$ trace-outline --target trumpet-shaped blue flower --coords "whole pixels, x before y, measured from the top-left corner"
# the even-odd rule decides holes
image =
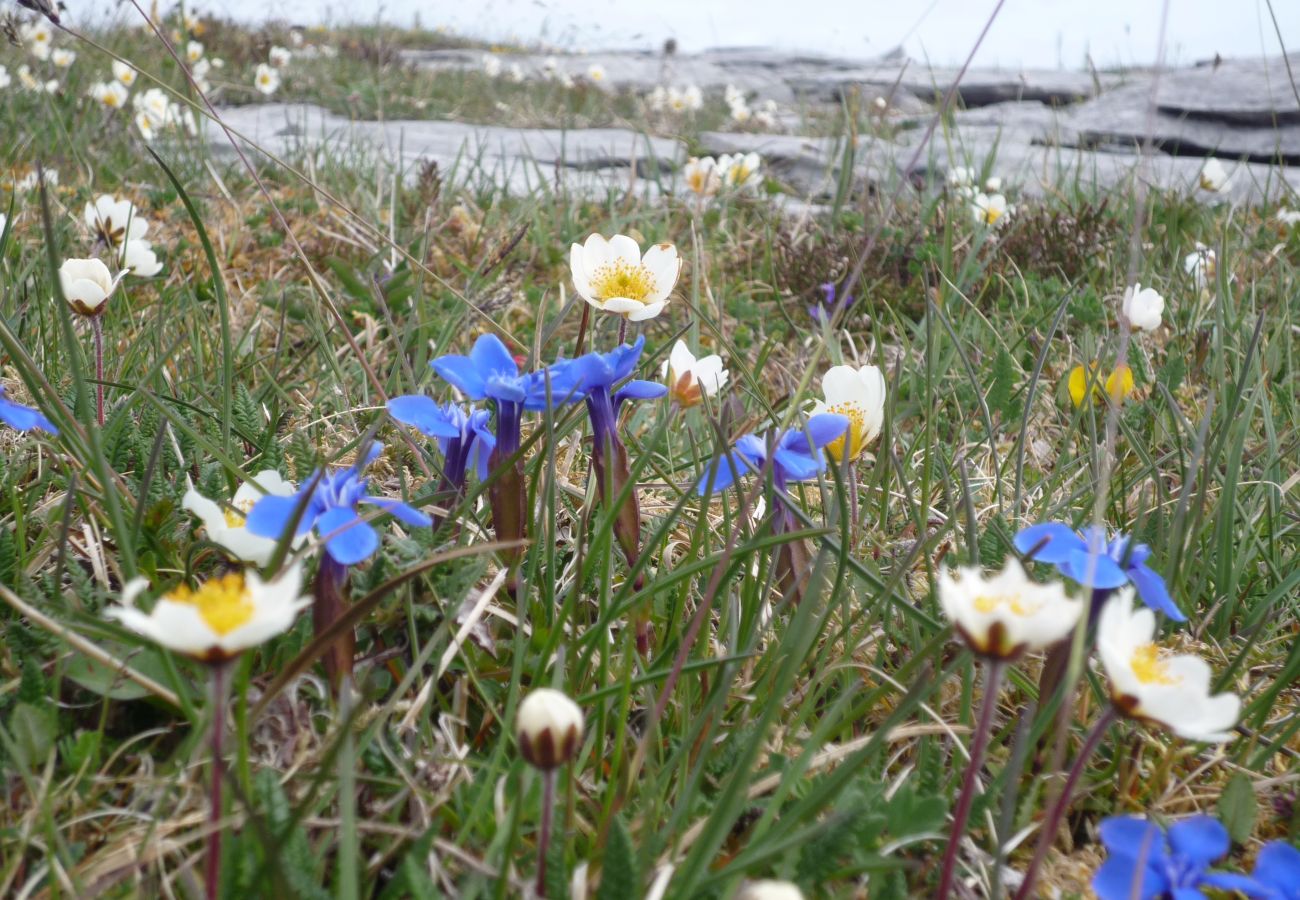
[[[641,380],[627,380],[635,368],[644,347],[645,339],[642,334],[631,344],[624,344],[607,353],[593,352],[573,360],[556,364],[561,373],[557,379],[586,399],[593,426],[596,452],[603,452],[604,445],[612,439],[617,442],[617,416],[622,403],[627,400],[654,399],[667,394],[667,387],[660,383]],[[613,387],[621,383],[621,387],[616,392]]]
[[[486,479],[489,469],[488,461],[497,440],[488,427],[490,412],[470,405],[467,410],[456,404],[440,405],[425,395],[405,395],[392,398],[387,405],[388,413],[398,421],[414,427],[426,436],[435,438],[444,458],[444,474],[449,484],[458,488],[464,485],[469,471],[474,471],[480,480]]]
[[[774,484],[778,491],[784,491],[788,482],[814,478],[827,469],[823,447],[845,434],[850,420],[842,415],[828,413],[810,416],[804,429],[792,428],[779,435],[770,446],[771,466]],[[713,462],[696,484],[696,493],[706,495],[712,490],[722,490],[734,483],[744,472],[740,465],[754,472],[761,471],[768,462],[769,444],[761,435],[747,434],[738,439],[730,452],[725,453]]]
[[[847,294],[837,299],[839,289],[834,282],[827,282],[818,286],[824,296],[820,301],[808,307],[809,314],[815,322],[822,323],[830,321],[843,310],[847,309],[853,305],[855,297]]]
[[[1252,876],[1261,892],[1257,895],[1271,900],[1300,900],[1300,850],[1282,841],[1274,841],[1265,845],[1258,855]]]
[[[1201,888],[1243,892],[1252,897],[1267,897],[1257,879],[1239,874],[1209,871],[1210,865],[1228,853],[1230,838],[1223,825],[1211,816],[1190,817],[1171,825],[1166,834],[1155,824],[1138,817],[1125,816],[1108,818],[1101,823],[1100,835],[1109,855],[1094,877],[1092,885],[1100,900],[1152,900],[1158,898],[1189,900],[1205,896]]]
[[[59,433],[57,428],[37,409],[20,404],[8,399],[5,395],[5,388],[0,385],[0,420],[16,430],[25,432],[35,428],[40,428],[54,435]]]
[[[424,527],[431,526],[431,519],[423,513],[398,500],[370,496],[367,478],[360,473],[382,450],[382,444],[372,443],[368,455],[352,467],[323,474],[314,474],[298,492],[289,496],[264,495],[247,514],[246,526],[252,534],[279,539],[292,525],[297,511],[301,505],[303,510],[297,524],[296,535],[305,535],[314,530],[324,542],[327,554],[336,562],[344,566],[356,564],[370,557],[378,548],[380,540],[377,531],[362,518],[362,506],[369,505],[382,509],[409,525]]]
[[[1044,523],[1031,526],[1019,532],[1014,539],[1015,548],[1029,558],[1054,565],[1063,575],[1081,584],[1087,582],[1095,589],[1109,590],[1131,583],[1145,604],[1179,622],[1186,621],[1186,617],[1173,601],[1162,577],[1145,563],[1151,552],[1146,544],[1131,544],[1131,538],[1119,534],[1107,542],[1105,530],[1097,526],[1090,526],[1081,534],[1063,523]]]

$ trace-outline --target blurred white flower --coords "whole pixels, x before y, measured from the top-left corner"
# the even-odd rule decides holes
[[[290,64],[292,57],[292,52],[283,46],[273,45],[270,49],[268,55],[268,60],[271,65],[276,68],[285,68]]]
[[[149,241],[141,239],[132,239],[125,242],[122,249],[121,264],[133,277],[154,277],[162,271],[163,266],[152,249],[152,245]]]
[[[754,116],[756,123],[764,128],[770,129],[775,127],[777,123],[778,104],[772,99],[766,99]]]
[[[984,189],[986,193],[993,194],[998,194],[1002,189],[1003,181],[1001,177],[997,176],[991,176],[985,180]]]
[[[773,880],[760,880],[745,883],[734,896],[733,900],[804,900],[804,895],[798,886],[792,882]]]
[[[974,168],[963,166],[956,166],[949,169],[947,173],[947,182],[950,187],[957,188],[973,188],[975,183],[976,175]]]
[[[50,55],[50,60],[55,67],[62,68],[68,68],[74,63],[77,56],[75,51],[59,48],[52,51]]]
[[[752,117],[752,111],[743,100],[739,103],[731,105],[729,111],[731,119],[738,124],[742,124],[748,122]]]
[[[598,84],[606,80],[607,73],[603,65],[599,64],[591,64],[587,70],[587,78],[592,82]]]
[[[291,628],[298,613],[313,601],[302,593],[302,563],[293,563],[271,582],[263,582],[256,572],[231,572],[208,580],[194,590],[184,584],[161,596],[148,614],[133,605],[149,584],[144,578],[134,579],[123,588],[121,603],[106,610],[105,615],[137,633],[170,650],[210,663],[223,662]]]
[[[1001,194],[988,195],[980,191],[974,197],[971,203],[972,214],[977,224],[1002,228],[1013,210],[1007,203],[1005,196]]]
[[[69,259],[64,261],[59,270],[59,276],[64,298],[75,312],[84,316],[96,316],[104,311],[106,302],[126,272],[120,272],[115,278],[109,271],[106,265],[98,259]]]
[[[277,539],[254,535],[246,529],[246,516],[260,498],[267,495],[285,497],[293,495],[296,489],[294,484],[282,478],[276,470],[268,469],[257,473],[251,480],[241,484],[235,492],[228,507],[223,507],[216,502],[202,495],[190,483],[182,501],[182,507],[199,518],[205,530],[207,539],[223,547],[238,559],[259,566],[267,566],[278,543]],[[295,539],[293,546],[298,547],[307,539],[305,534]]]
[[[1211,157],[1204,163],[1199,175],[1199,184],[1201,188],[1207,191],[1216,193],[1224,191],[1227,187],[1230,180],[1227,172],[1217,158]]]
[[[1196,241],[1195,250],[1184,258],[1184,270],[1192,279],[1194,286],[1199,290],[1206,290],[1216,277],[1217,271],[1217,255],[1214,249],[1210,248]]]
[[[499,57],[493,54],[485,54],[482,59],[483,72],[489,77],[494,78],[500,75],[502,70],[502,63]]]
[[[113,60],[111,66],[112,73],[115,79],[127,88],[133,86],[137,78],[137,72],[132,66],[118,60]]]
[[[31,23],[22,25],[19,30],[20,38],[32,55],[39,60],[48,60],[52,51],[53,30],[48,22],[43,18]]]
[[[711,196],[717,193],[721,186],[722,180],[721,174],[716,160],[710,156],[701,158],[691,157],[682,171],[687,185],[691,191],[700,196]]]
[[[1106,602],[1100,613],[1097,636],[1098,653],[1109,680],[1112,700],[1117,710],[1128,717],[1153,722],[1188,740],[1221,743],[1231,740],[1240,709],[1240,698],[1234,693],[1211,694],[1211,671],[1209,665],[1198,656],[1171,653],[1153,643],[1156,632],[1155,614],[1148,608],[1134,609],[1134,590],[1123,586]]]
[[[718,158],[717,166],[721,173],[724,181],[727,186],[740,189],[755,188],[762,183],[762,160],[757,152],[751,152],[747,154],[724,154]]]
[[[516,62],[512,62],[507,70],[507,77],[513,83],[522,83],[525,79],[525,74],[521,65]]]
[[[669,91],[662,85],[656,85],[647,97],[647,106],[651,111],[660,112],[667,108],[669,101]]]
[[[133,120],[143,139],[147,142],[151,142],[156,137],[156,130],[153,118],[149,113],[142,109],[138,109],[134,115]]]
[[[665,379],[671,399],[683,408],[690,408],[702,402],[703,398],[715,396],[726,383],[729,375],[720,356],[715,354],[697,358],[680,338],[674,345],[668,359],[661,365],[661,377]]]
[[[1122,304],[1122,311],[1132,327],[1147,331],[1152,331],[1159,328],[1166,301],[1158,292],[1151,288],[1142,288],[1139,282],[1126,289]]]
[[[979,567],[946,568],[940,572],[937,584],[938,596],[945,615],[974,653],[997,659],[1014,659],[1026,652],[1043,650],[1064,638],[1075,626],[1083,611],[1082,602],[1069,598],[1060,582],[1041,584],[1030,579],[1018,561],[1010,558],[1000,572],[987,577]]]
[[[11,78],[6,68],[2,65],[0,65],[0,90],[9,87],[11,83]]]
[[[671,242],[652,245],[642,256],[638,243],[630,237],[618,233],[607,240],[599,234],[591,234],[584,243],[571,245],[571,274],[577,291],[592,307],[623,316],[630,321],[641,321],[656,317],[664,308],[679,276],[682,262]]]
[[[92,85],[88,92],[91,98],[107,109],[119,109],[125,106],[129,96],[129,89],[118,80],[99,82]]]
[[[136,94],[133,98],[132,102],[135,109],[148,116],[155,127],[159,127],[166,122],[168,112],[171,106],[171,101],[165,92],[155,87]]]
[[[212,66],[210,62],[206,57],[197,61],[191,68],[191,75],[198,90],[204,93],[208,93],[211,89],[211,85],[208,81],[207,77]]]
[[[20,85],[26,90],[35,92],[54,93],[58,90],[58,81],[54,79],[41,82],[32,72],[28,65],[24,64],[19,66],[16,70]]]
[[[727,84],[724,89],[724,100],[728,106],[746,105],[745,94],[732,84]]]
[[[280,82],[279,71],[264,63],[258,65],[255,72],[254,85],[259,92],[268,96],[274,93],[279,88]]]
[[[193,64],[202,58],[205,50],[204,46],[201,42],[190,40],[186,46],[186,58],[189,63]]]
[[[120,247],[125,241],[142,239],[148,230],[148,222],[128,199],[118,199],[106,193],[96,198],[93,204],[88,202],[83,209],[83,218],[89,230],[98,238],[110,247]]]
[[[700,87],[693,84],[685,87],[682,92],[682,96],[685,107],[688,111],[699,111],[703,106],[703,93]]]
[[[1285,227],[1294,227],[1300,224],[1300,210],[1292,210],[1286,207],[1280,207],[1275,215],[1276,220]]]
[[[842,415],[849,419],[849,428],[845,434],[826,445],[826,452],[836,461],[842,461],[846,453],[850,460],[856,460],[868,444],[875,440],[883,424],[886,388],[882,372],[878,367],[869,365],[858,368],[846,365],[830,367],[821,380],[824,399],[816,401],[812,415],[828,413]]]

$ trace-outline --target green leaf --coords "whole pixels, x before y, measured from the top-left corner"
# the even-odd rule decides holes
[[[1258,812],[1258,806],[1251,780],[1245,772],[1239,770],[1228,782],[1218,800],[1217,809],[1219,815],[1234,843],[1243,844],[1250,838]]]
[[[56,720],[52,712],[29,703],[17,703],[9,716],[8,729],[13,737],[19,763],[30,769],[38,768],[47,757],[53,746],[56,733]]]
[[[942,796],[919,796],[911,787],[903,786],[890,801],[887,812],[889,833],[896,838],[942,830],[946,817],[947,801]]]
[[[619,900],[626,898],[640,896],[641,892],[635,852],[630,838],[621,820],[615,816],[609,833],[602,864],[601,880],[596,900]]]
[[[1018,404],[1014,404],[1012,400],[1017,381],[1017,369],[1014,361],[1005,348],[1000,348],[994,362],[992,382],[989,389],[986,402],[990,410],[1000,413],[1004,421],[1013,420],[1019,416]]]
[[[65,670],[66,676],[81,687],[97,695],[117,700],[136,700],[148,695],[148,691],[136,682],[127,678],[118,670],[105,665],[87,656],[79,654],[71,657]],[[150,646],[138,652],[120,645],[106,643],[104,648],[120,658],[125,658],[129,652],[131,668],[162,683],[166,683],[168,679],[167,668],[161,651]]]

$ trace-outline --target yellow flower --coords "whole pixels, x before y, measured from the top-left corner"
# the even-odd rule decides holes
[[[1094,360],[1087,369],[1080,365],[1071,369],[1068,378],[1068,391],[1075,407],[1081,407],[1088,392],[1090,382],[1093,403],[1101,402],[1108,398],[1116,403],[1120,403],[1133,392],[1135,384],[1131,368],[1125,364],[1117,367],[1106,377],[1104,394],[1097,375],[1098,365]]]

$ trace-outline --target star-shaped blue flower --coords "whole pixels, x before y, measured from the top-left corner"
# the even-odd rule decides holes
[[[783,492],[788,481],[800,481],[814,478],[825,470],[826,462],[823,447],[844,434],[850,422],[847,417],[830,413],[810,416],[804,429],[794,428],[787,430],[776,439],[771,448],[771,470],[776,488]],[[769,445],[761,435],[747,434],[738,439],[731,451],[715,460],[697,482],[696,492],[704,496],[711,490],[718,491],[730,486],[743,474],[737,463],[753,471],[761,471],[768,461]]]
[[[1204,897],[1203,888],[1242,892],[1252,897],[1265,896],[1255,878],[1237,874],[1209,871],[1210,865],[1227,854],[1230,846],[1229,836],[1223,825],[1213,817],[1201,815],[1171,824],[1166,835],[1156,824],[1137,817],[1125,816],[1108,818],[1101,823],[1100,835],[1109,855],[1094,877],[1092,885],[1100,900],[1150,900],[1169,897],[1175,900],[1191,900]]]
[[[1104,529],[1091,525],[1081,534],[1063,523],[1044,523],[1031,526],[1018,533],[1014,539],[1015,548],[1028,558],[1054,565],[1063,575],[1081,584],[1088,583],[1095,589],[1113,589],[1131,583],[1145,604],[1179,622],[1186,621],[1186,617],[1173,601],[1162,577],[1145,563],[1151,552],[1146,544],[1132,544],[1129,537],[1120,534],[1107,541]],[[1098,551],[1093,560],[1093,547]]]
[[[37,409],[20,404],[10,400],[5,395],[5,389],[0,385],[0,420],[16,430],[25,432],[35,428],[39,428],[53,435],[58,435],[58,429]]]
[[[1256,895],[1272,900],[1300,900],[1300,850],[1282,841],[1274,841],[1265,845],[1258,855],[1252,877],[1263,893]]]
[[[398,421],[414,427],[426,436],[435,438],[444,458],[444,474],[449,483],[458,487],[464,485],[469,471],[474,471],[480,480],[486,479],[489,469],[488,460],[497,441],[488,426],[490,414],[486,409],[476,409],[472,404],[466,409],[451,403],[440,405],[426,395],[405,395],[391,398],[387,404],[388,413]]]

